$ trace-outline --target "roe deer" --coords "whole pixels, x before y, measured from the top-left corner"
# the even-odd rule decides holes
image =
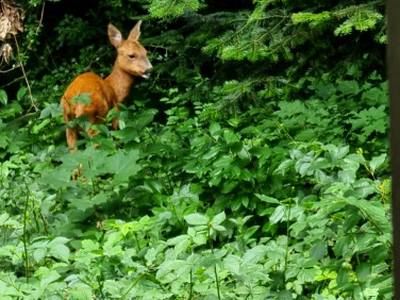
[[[119,30],[111,24],[108,25],[108,34],[110,42],[117,49],[117,57],[112,72],[108,77],[104,79],[93,73],[84,73],[75,78],[66,90],[61,100],[63,107],[63,115],[64,119],[67,124],[74,119],[79,117],[85,115],[91,123],[91,126],[87,132],[90,137],[99,133],[92,129],[92,125],[102,123],[107,114],[113,107],[118,111],[118,104],[122,102],[128,96],[135,77],[149,78],[152,66],[147,57],[147,51],[139,42],[141,21],[139,21],[130,32],[129,37],[125,40]],[[75,145],[78,138],[78,131],[84,130],[79,127],[68,127],[66,130],[66,140],[72,154],[76,151]],[[90,104],[81,104],[77,102],[71,101],[75,96],[88,93],[91,100]],[[115,131],[118,126],[118,117],[112,121],[112,127]]]

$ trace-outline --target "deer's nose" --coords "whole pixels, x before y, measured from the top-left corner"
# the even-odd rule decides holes
[[[146,69],[143,75],[143,78],[150,78],[151,74],[151,70],[152,72],[153,68],[148,68],[150,69]]]

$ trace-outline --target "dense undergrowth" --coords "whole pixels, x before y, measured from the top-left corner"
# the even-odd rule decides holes
[[[223,4],[192,1],[172,4],[168,1],[128,2],[133,6],[143,5],[149,12],[146,20],[158,26],[143,28],[144,44],[152,48],[153,80],[136,82],[131,97],[120,110],[119,131],[111,131],[107,125],[97,125],[101,133],[92,139],[82,134],[77,153],[71,156],[66,146],[59,99],[67,83],[62,80],[85,71],[88,65],[101,74],[108,72],[107,63],[94,59],[93,46],[81,47],[79,61],[61,62],[44,76],[42,67],[29,60],[32,94],[25,85],[15,91],[4,88],[0,91],[0,232],[0,299],[391,299],[393,295],[392,278],[390,184],[387,153],[388,149],[387,84],[380,68],[379,45],[367,53],[354,44],[349,45],[343,36],[365,41],[385,42],[379,1],[365,1],[363,5],[344,7],[321,7],[309,0],[301,7],[275,1],[264,0],[248,5],[235,3],[242,10],[234,15],[218,6]],[[70,25],[71,16],[66,16],[56,29],[62,36],[51,46],[56,56],[61,42],[68,44],[69,40],[77,28],[87,28],[83,17]],[[118,1],[103,1],[111,17],[119,8]],[[337,51],[325,52],[332,39],[338,39]],[[110,49],[99,48],[100,53],[112,61]],[[72,176],[81,163],[83,172],[75,181]],[[304,33],[321,39],[310,44]],[[89,30],[81,37],[91,40],[95,34]],[[249,48],[246,42],[253,41],[256,48]],[[360,13],[365,26],[354,16]],[[333,32],[336,36],[327,37],[326,32]],[[116,112],[110,112],[109,123]],[[39,109],[35,113],[32,100]]]

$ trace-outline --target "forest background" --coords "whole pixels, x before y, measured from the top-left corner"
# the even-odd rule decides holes
[[[219,1],[181,0],[63,0],[59,1],[21,0],[17,4],[3,0],[0,15],[1,62],[0,69],[0,299],[393,299],[390,209],[390,184],[388,157],[388,106],[385,62],[386,30],[385,1],[365,0],[330,1],[246,0]],[[70,155],[65,140],[65,125],[61,115],[60,99],[68,83],[79,74],[90,71],[106,77],[112,67],[116,54],[107,37],[107,24],[111,22],[126,35],[139,19],[143,20],[141,40],[154,67],[151,80],[138,79],[120,113],[119,131],[112,131],[105,125],[98,125],[101,134],[92,138],[82,135],[77,153]],[[77,181],[70,178],[80,163],[85,171]],[[116,114],[112,110],[106,123]]]

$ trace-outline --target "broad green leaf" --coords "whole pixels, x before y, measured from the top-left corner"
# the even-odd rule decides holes
[[[219,139],[220,135],[221,131],[220,133],[221,128],[219,124],[214,122],[214,123],[211,124],[209,128],[210,133],[213,138],[217,140]]]
[[[368,89],[363,93],[362,98],[363,102],[364,101],[371,106],[377,105],[386,101],[387,101],[387,92],[380,88],[373,87]]]
[[[262,245],[258,245],[246,251],[243,256],[243,264],[255,264],[259,262],[265,258],[267,253],[268,248],[266,246]]]
[[[362,155],[353,153],[354,154],[350,154],[343,160],[348,163],[353,163],[364,164],[365,162],[365,160],[363,156]]]
[[[115,256],[121,255],[122,251],[122,247],[120,245],[112,246],[109,244],[105,244],[103,248],[104,252],[103,254],[106,256],[110,257]]]
[[[342,158],[346,156],[348,154],[349,150],[349,146],[343,146],[345,147],[338,148],[337,152],[335,153],[337,157],[338,158]]]
[[[49,242],[49,245],[58,244],[64,244],[68,243],[71,239],[61,236],[59,236],[53,239],[53,240]]]
[[[87,115],[82,115],[74,119],[68,123],[68,127],[75,127],[77,126],[84,129],[85,131],[89,130],[92,124],[90,120],[89,120]]]
[[[384,163],[387,156],[387,154],[381,154],[381,155],[377,157],[373,157],[373,158],[369,163],[371,169],[374,174],[378,168]]]
[[[351,80],[353,81],[339,81],[338,87],[337,87],[339,91],[343,93],[345,95],[354,95],[358,94],[360,90],[359,85],[357,81]]]
[[[330,97],[336,92],[336,88],[332,83],[326,84],[322,83],[318,83],[315,87],[317,96],[322,98],[324,100],[328,99]]]
[[[240,274],[240,268],[242,261],[242,260],[239,256],[231,254],[228,254],[223,260],[223,262],[225,269],[230,271],[238,275]]]
[[[376,236],[372,235],[362,235],[358,237],[357,238],[354,244],[355,244],[354,250],[353,248],[354,253],[361,252],[363,252],[362,253],[370,250],[376,242]]]
[[[6,225],[7,220],[10,218],[9,214],[7,212],[3,212],[5,213],[0,214],[0,224],[1,226]]]
[[[297,278],[298,274],[301,269],[300,267],[294,265],[292,266],[286,270],[285,271],[285,276],[286,280],[293,278]]]
[[[87,251],[90,252],[96,250],[98,250],[100,246],[98,245],[100,244],[91,240],[86,239],[82,241],[82,248]]]
[[[191,239],[189,235],[181,235],[174,238],[169,239],[167,242],[168,245],[174,245],[175,250],[177,254],[185,252],[190,245]]]
[[[359,282],[363,282],[367,281],[367,280],[371,274],[371,264],[369,263],[361,263],[356,266],[356,275]]]
[[[175,281],[177,280],[177,276],[176,276],[175,272],[180,269],[187,269],[188,266],[185,260],[165,260],[159,267],[158,265],[158,269],[156,273],[156,278],[163,284]]]
[[[91,201],[90,197],[84,197],[80,198],[72,198],[68,200],[70,203],[71,207],[73,207],[79,210],[84,211],[85,211],[90,208],[94,207],[94,203]]]
[[[341,287],[349,283],[350,279],[350,270],[344,267],[343,267],[339,269],[337,279],[337,283],[339,287]]]
[[[8,97],[6,92],[4,90],[0,89],[0,102],[5,105],[7,105],[8,101]]]
[[[205,233],[196,233],[192,238],[194,243],[197,245],[205,245],[207,242],[207,234]]]
[[[317,259],[317,260],[321,260],[328,252],[328,248],[326,243],[320,242],[315,244],[314,245],[311,249],[310,253],[311,257]]]
[[[349,185],[353,183],[355,183],[354,182],[356,178],[356,173],[354,170],[350,169],[343,169],[345,170],[340,170],[338,173],[338,179],[342,182]]]
[[[33,252],[33,257],[38,264],[42,259],[44,259],[46,257],[47,253],[47,249],[44,247],[36,249]]]
[[[316,274],[317,274],[318,270],[317,268],[304,268],[306,269],[301,269],[298,274],[297,277],[298,280],[305,283],[305,282],[309,282],[310,283],[314,282]]]
[[[65,244],[70,241],[70,239],[63,237],[56,237],[56,238],[48,243],[49,250],[49,254],[58,259],[68,262],[69,258],[70,251],[69,249]]]
[[[261,200],[268,203],[281,204],[280,201],[274,198],[264,195],[258,194],[256,193],[255,195]]]
[[[64,168],[58,168],[60,169],[50,170],[42,175],[42,177],[39,182],[43,185],[51,186],[56,189],[57,189],[73,185],[72,183],[71,185],[71,180],[72,172],[71,172]]]
[[[190,186],[191,185],[183,185],[179,190],[175,191],[171,198],[172,203],[177,206],[181,205],[183,202],[192,203],[198,203],[199,201],[199,195],[191,191]]]
[[[48,118],[50,116],[53,118],[57,117],[62,115],[62,105],[59,103],[52,103],[51,105],[47,107],[42,110],[39,118],[42,119]]]
[[[51,123],[51,120],[49,119],[44,119],[43,121],[38,124],[35,124],[32,129],[32,132],[33,134],[37,134],[44,128]]]
[[[77,103],[81,104],[88,105],[91,103],[90,93],[82,93],[77,95],[70,100],[71,103]]]
[[[224,139],[227,143],[228,144],[232,144],[240,141],[239,139],[233,131],[229,129],[225,129],[223,133]]]
[[[378,231],[388,232],[391,227],[390,219],[386,215],[386,213],[380,203],[373,203],[369,201],[361,199],[357,199],[353,197],[349,197],[345,199],[347,203],[355,206],[361,210],[366,215],[368,219],[372,221],[372,225],[378,227]]]
[[[96,205],[99,205],[103,203],[107,202],[107,201],[109,198],[108,194],[104,193],[100,193],[100,194],[94,196],[91,200],[92,203]]]
[[[343,230],[347,233],[353,232],[352,231],[352,230],[359,222],[361,218],[359,214],[355,213],[353,210],[349,210],[350,213],[349,213],[344,222],[343,226]]]
[[[216,156],[216,155],[220,153],[221,149],[220,151],[219,147],[213,147],[211,148],[204,154],[202,158],[207,161],[211,159]]]
[[[114,180],[119,183],[121,182],[125,182],[129,181],[129,177],[137,174],[141,170],[141,166],[136,162],[139,158],[139,150],[131,150],[126,153],[122,150],[118,150],[118,152],[108,158],[104,166],[106,172],[114,175]]]
[[[249,151],[249,147],[248,146],[244,146],[240,145],[240,150],[239,152],[235,152],[237,153],[239,158],[242,160],[249,161],[251,159],[251,155]]]
[[[149,249],[148,250],[145,255],[146,263],[148,265],[149,265],[153,264],[155,260],[158,253],[157,249],[151,248]]]
[[[333,248],[333,250],[335,254],[337,257],[344,256],[346,255],[348,249],[354,246],[353,242],[353,238],[350,236],[343,236],[338,238]]]
[[[214,227],[214,225],[218,225],[225,221],[226,217],[226,215],[224,211],[219,214],[213,217],[212,221],[211,221],[213,225]]]
[[[69,248],[63,244],[52,244],[50,250],[50,254],[57,259],[59,259],[63,261],[68,262],[69,258],[70,252]]]
[[[61,276],[57,271],[53,270],[49,270],[49,269],[45,267],[41,267],[35,272],[35,276],[37,276],[42,279],[41,280],[40,283],[42,286],[46,286],[52,282],[53,282],[60,278]]]
[[[218,225],[214,225],[213,224],[212,229],[216,231],[222,232],[227,230],[224,226]]]
[[[78,286],[74,285],[68,288],[68,294],[69,296],[75,298],[73,299],[86,300],[93,300],[92,289],[86,285],[83,284]]]
[[[28,88],[24,86],[20,88],[17,93],[17,100],[19,101],[23,100],[23,99],[28,92]]]
[[[208,216],[201,214],[197,213],[193,213],[184,217],[185,221],[190,225],[196,226],[199,225],[207,225],[209,221],[209,220]]]
[[[124,236],[123,236],[122,232],[116,231],[110,231],[105,235],[105,239],[104,246],[111,247],[115,245],[122,240]]]
[[[6,149],[9,144],[10,144],[10,140],[5,134],[5,133],[1,134],[0,135],[0,148],[5,149]]]
[[[216,168],[229,168],[234,160],[231,156],[225,155],[224,155],[213,163],[213,166]]]
[[[299,171],[300,175],[304,176],[307,175],[311,175],[308,172],[311,165],[311,163],[307,162],[303,162],[298,164],[297,163],[298,169],[298,173]]]
[[[281,205],[277,207],[276,208],[273,213],[270,217],[269,219],[272,224],[275,224],[281,221],[285,214],[285,206]]]
[[[148,109],[135,116],[135,130],[141,130],[146,126],[152,122],[154,118],[158,111],[157,109]]]

